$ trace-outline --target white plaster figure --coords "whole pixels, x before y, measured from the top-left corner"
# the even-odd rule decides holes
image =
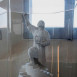
[[[37,25],[37,27],[34,26],[30,24],[29,20],[27,18],[27,14],[24,14],[23,16],[25,20],[25,23],[29,31],[32,33],[33,37],[33,46],[28,49],[28,53],[30,60],[30,62],[25,64],[25,65],[22,66],[20,70],[19,75],[18,77],[53,77],[53,73],[52,75],[51,72],[50,73],[47,67],[46,68],[46,63],[45,48],[46,46],[50,45],[50,37],[49,33],[45,30],[45,25],[44,21],[40,20]],[[39,68],[40,67],[42,68]]]
[[[27,25],[28,30],[32,33],[33,37],[33,46],[32,47],[28,49],[28,54],[30,59],[30,63],[33,64],[37,64],[41,66],[43,65],[44,67],[46,63],[45,52],[45,47],[49,45],[50,45],[50,37],[49,33],[45,30],[45,25],[44,21],[40,20],[37,25],[37,27],[33,26],[29,21],[27,17],[27,14],[22,15],[24,16],[26,27]]]

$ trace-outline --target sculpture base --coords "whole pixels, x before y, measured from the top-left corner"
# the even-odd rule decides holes
[[[19,76],[17,77],[53,77],[53,75],[49,72],[45,70],[39,68],[38,65],[32,65],[31,67],[30,63],[26,63],[26,65],[23,65],[21,69],[20,68]]]

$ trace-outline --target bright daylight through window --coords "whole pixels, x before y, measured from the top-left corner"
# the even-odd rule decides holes
[[[75,1],[75,5],[74,14],[74,28],[77,28],[77,1]]]
[[[37,25],[38,21],[40,20],[44,20],[45,22],[46,27],[54,27],[58,28],[56,27],[61,28],[59,27],[63,28],[64,26],[64,0],[32,0],[32,23],[33,25]]]
[[[0,28],[6,28],[7,26],[7,11],[4,9],[0,7]]]

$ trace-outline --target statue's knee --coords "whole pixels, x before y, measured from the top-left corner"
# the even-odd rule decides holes
[[[28,54],[32,53],[33,49],[33,47],[32,47],[28,49]]]
[[[30,49],[29,47],[28,53],[29,57],[33,58],[31,57],[35,58],[33,57],[37,58],[38,56],[38,49],[35,47],[31,47]]]

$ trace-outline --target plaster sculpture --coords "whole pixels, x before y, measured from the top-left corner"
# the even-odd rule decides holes
[[[22,66],[20,70],[19,75],[18,77],[53,77],[53,74],[51,74],[46,66],[45,50],[45,47],[49,45],[50,45],[50,37],[49,33],[45,30],[45,25],[44,21],[40,20],[37,25],[39,27],[36,27],[31,24],[30,23],[28,19],[27,20],[27,16],[25,13],[23,16],[25,20],[26,25],[29,31],[32,33],[33,37],[33,46],[28,49],[28,53],[30,60],[30,62],[25,64],[25,65]],[[39,68],[40,67],[42,68]]]
[[[46,66],[45,63],[46,65],[45,51],[45,47],[49,45],[50,45],[50,37],[49,33],[45,30],[45,25],[44,21],[40,20],[37,25],[37,27],[33,26],[29,21],[27,18],[27,16],[28,15],[24,14],[24,17],[26,25],[29,31],[32,33],[33,37],[33,46],[32,47],[28,49],[28,53],[30,60],[30,64],[38,64],[40,66]]]
[[[54,75],[49,72],[45,70],[38,68],[38,65],[37,68],[33,68],[33,66],[30,66],[29,63],[27,63],[21,67],[18,77],[54,77],[52,76]],[[36,65],[35,64],[35,66],[36,66]]]

